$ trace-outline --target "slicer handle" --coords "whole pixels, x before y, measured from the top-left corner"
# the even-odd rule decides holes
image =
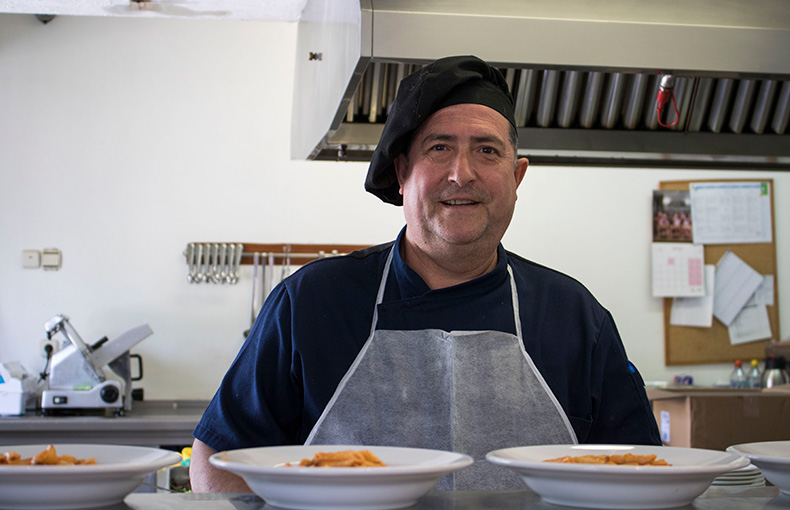
[[[138,376],[129,378],[132,381],[140,381],[143,377],[143,364],[141,355],[137,354],[130,354],[129,356],[130,360],[133,358],[137,360],[138,364]],[[131,368],[130,371],[131,373]]]

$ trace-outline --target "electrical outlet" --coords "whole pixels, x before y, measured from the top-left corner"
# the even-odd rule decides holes
[[[59,350],[60,346],[58,340],[54,339],[45,339],[40,340],[40,353],[42,357],[47,357],[47,352],[46,347],[51,345],[52,349],[51,355]]]

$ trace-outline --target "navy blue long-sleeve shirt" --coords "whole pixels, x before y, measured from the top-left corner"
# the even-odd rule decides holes
[[[523,340],[526,350],[565,411],[580,443],[661,444],[659,434],[639,373],[628,360],[613,319],[584,286],[573,278],[510,253],[500,245],[496,269],[474,280],[448,288],[430,290],[422,279],[404,263],[396,249],[383,301],[379,306],[378,329],[413,330],[427,329],[458,330],[496,330],[516,334],[507,265],[511,265],[518,291]],[[267,299],[254,326],[194,432],[195,437],[218,451],[248,447],[303,443],[370,334],[376,295],[390,247],[399,245],[397,241],[344,256],[321,259],[306,265],[278,285]]]

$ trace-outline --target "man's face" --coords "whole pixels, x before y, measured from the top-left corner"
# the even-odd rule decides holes
[[[528,162],[525,158],[515,159],[514,149],[509,140],[510,124],[501,114],[486,106],[474,104],[460,104],[444,108],[431,115],[416,132],[407,158],[401,155],[394,162],[402,196],[408,235],[425,249],[430,248],[448,249],[456,245],[479,243],[481,248],[490,249],[499,243],[511,220],[517,196],[516,191],[525,174]]]

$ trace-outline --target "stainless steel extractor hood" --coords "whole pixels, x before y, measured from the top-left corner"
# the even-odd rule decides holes
[[[534,163],[561,164],[790,169],[790,2],[783,0],[666,0],[658,3],[627,0],[458,0],[436,1],[400,0],[308,0],[298,26],[291,156],[296,159],[367,160],[375,147],[400,77],[421,65],[446,55],[475,54],[500,68],[511,84],[519,123],[519,151]],[[674,93],[678,116],[670,106],[660,118],[655,108],[660,76],[669,74],[675,78]]]

